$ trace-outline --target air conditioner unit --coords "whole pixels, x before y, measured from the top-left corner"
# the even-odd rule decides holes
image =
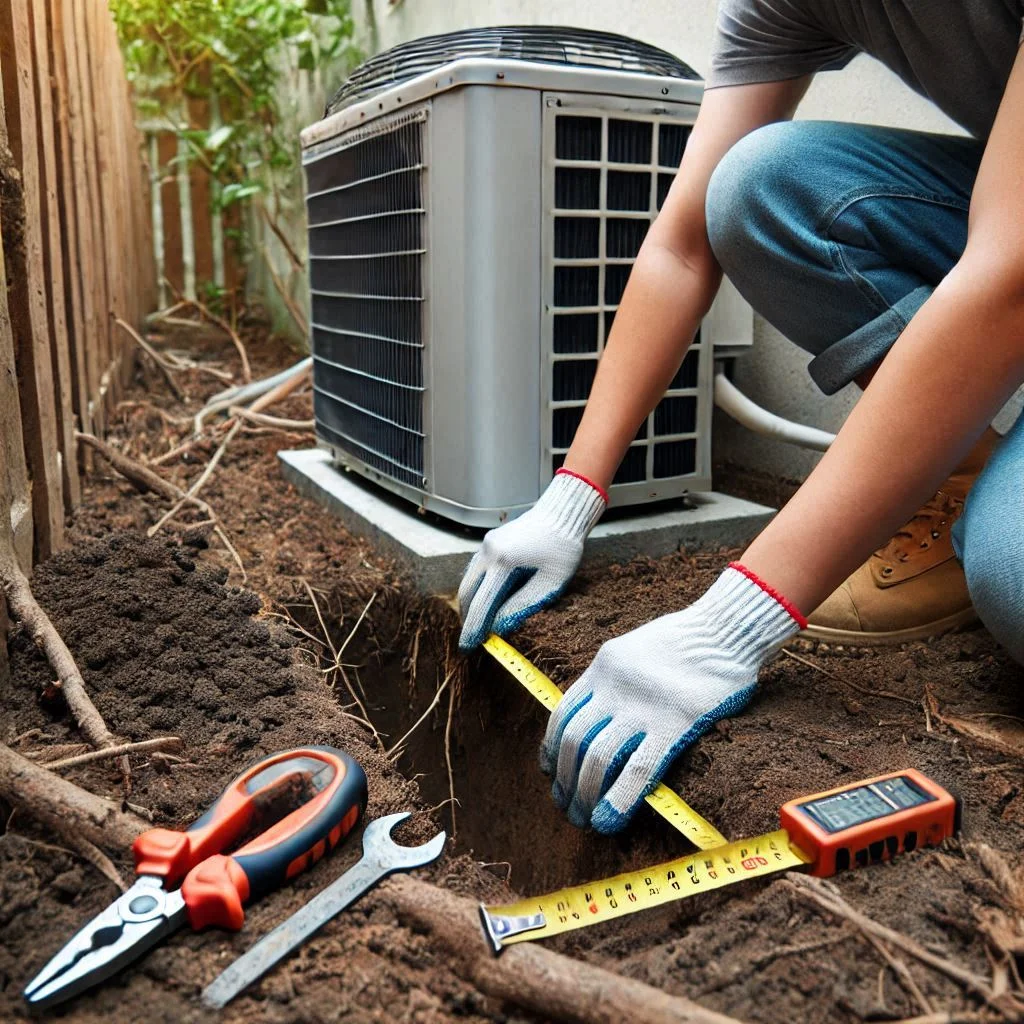
[[[316,435],[337,461],[421,506],[462,524],[491,527],[531,506],[562,462],[576,428],[635,255],[672,182],[702,97],[702,82],[689,67],[663,51],[624,37],[565,28],[477,29],[403,44],[367,62],[340,88],[324,118],[302,134],[307,191]],[[633,441],[611,487],[612,505],[637,505],[710,488],[713,346],[750,344],[752,313],[735,292],[726,289],[717,301],[669,388]]]

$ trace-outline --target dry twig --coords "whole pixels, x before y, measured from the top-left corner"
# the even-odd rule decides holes
[[[71,767],[126,754],[160,750],[177,749],[181,747],[181,738],[173,737],[160,737],[147,740],[123,744],[42,763],[49,770],[53,770]]]
[[[437,690],[429,706],[410,728],[386,753],[387,758],[394,761],[404,753],[403,747],[405,743],[438,705],[442,694],[447,687],[455,672],[449,672]]]
[[[926,1014],[934,1013],[934,1009],[917,984],[905,962],[890,952],[881,941],[871,934],[864,932],[864,937],[876,950],[893,970],[906,989],[918,1004],[921,1010]]]
[[[445,757],[449,789],[449,796],[452,827],[452,839],[457,836],[456,807],[458,802],[455,796],[454,779],[451,754],[451,733],[455,704],[456,688],[452,687],[449,694],[449,708],[446,723],[444,740],[445,746]]]
[[[912,705],[916,707],[920,707],[920,701],[887,691],[875,690],[860,686],[843,676],[839,675],[807,658],[792,651],[784,648],[781,653],[786,656],[817,671],[826,676],[864,695],[888,699]]]
[[[994,995],[990,986],[983,977],[929,951],[910,937],[880,924],[852,907],[835,891],[816,878],[793,874],[782,879],[779,884],[789,886],[801,896],[837,916],[848,920],[866,934],[872,935],[900,949],[955,981],[963,987],[991,1003]]]
[[[147,531],[147,536],[152,537],[169,521],[175,516],[186,503],[190,502],[194,503],[199,491],[209,478],[240,428],[240,421],[236,420],[221,444],[215,452],[198,478],[174,505],[152,526]]]

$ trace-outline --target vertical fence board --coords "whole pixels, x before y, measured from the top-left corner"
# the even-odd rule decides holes
[[[53,91],[50,72],[46,17],[44,0],[30,0],[29,11],[33,40],[38,128],[38,156],[40,175],[39,207],[37,211],[43,236],[43,264],[45,279],[52,367],[54,374],[54,393],[59,443],[62,456],[62,479],[65,501],[68,512],[79,503],[80,495],[74,417],[72,406],[72,385],[65,300],[64,268],[57,189],[57,160],[52,101]]]
[[[94,431],[102,432],[104,420],[103,412],[96,401],[102,372],[98,330],[98,294],[96,280],[98,246],[94,240],[95,211],[91,202],[83,109],[82,74],[78,58],[77,29],[73,0],[56,0],[61,12],[63,46],[68,85],[68,119],[71,144],[72,178],[69,191],[73,194],[77,230],[78,252],[73,262],[78,272],[82,302],[83,342],[88,401],[88,416]]]
[[[112,359],[109,311],[111,307],[108,283],[108,268],[105,254],[109,251],[106,234],[107,212],[103,204],[99,181],[99,159],[96,130],[97,116],[93,66],[96,56],[91,53],[94,43],[91,31],[92,19],[88,14],[94,7],[93,0],[72,0],[76,28],[75,39],[78,58],[79,76],[88,201],[93,228],[94,290],[95,301],[94,340],[98,350],[100,375],[94,406],[105,422],[110,410],[109,370]]]
[[[22,219],[22,238],[14,240],[13,251],[7,253],[10,311],[17,349],[24,434],[32,480],[36,552],[42,558],[62,546],[64,505],[59,459],[54,457],[59,448],[47,308],[42,236],[39,213],[41,198],[37,127],[30,23],[25,0],[0,0],[0,58],[6,110],[7,142],[21,177],[20,215]]]
[[[93,428],[89,405],[90,392],[87,365],[88,334],[86,329],[79,243],[78,202],[73,165],[69,84],[65,48],[62,0],[47,0],[48,32],[50,47],[50,62],[54,78],[54,121],[57,149],[58,171],[60,182],[59,195],[62,248],[61,257],[64,267],[65,303],[67,312],[69,343],[69,358],[73,379],[74,408],[83,430],[91,433]]]
[[[3,497],[0,507],[0,513],[9,519],[0,529],[11,530],[15,552],[24,570],[30,568],[32,561],[33,522],[29,479],[24,450],[13,332],[8,308],[6,287],[0,287],[0,493]],[[3,243],[3,203],[0,203],[0,284],[6,279]],[[2,87],[0,89],[0,125],[4,124]],[[5,649],[6,644],[0,641],[0,649]]]

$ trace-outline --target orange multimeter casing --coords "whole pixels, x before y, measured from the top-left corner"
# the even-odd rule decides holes
[[[906,769],[787,802],[780,810],[780,822],[794,844],[812,858],[808,873],[823,878],[846,869],[892,859],[896,854],[927,846],[935,846],[959,830],[960,800],[915,769]]]

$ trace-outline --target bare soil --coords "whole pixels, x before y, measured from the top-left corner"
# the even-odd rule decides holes
[[[689,853],[687,842],[647,811],[626,835],[608,839],[575,830],[554,808],[535,760],[544,712],[484,653],[464,660],[453,652],[457,621],[443,601],[420,598],[393,567],[281,480],[275,451],[312,444],[311,436],[245,431],[236,438],[202,494],[219,515],[247,570],[246,581],[221,543],[192,529],[188,511],[150,541],[143,534],[167,509],[159,499],[137,494],[97,459],[71,529],[72,546],[36,571],[33,587],[79,661],[94,700],[113,731],[134,740],[173,733],[183,738],[182,762],[136,757],[133,802],[163,824],[186,825],[245,764],[275,749],[306,743],[342,745],[360,760],[370,777],[370,817],[406,808],[417,812],[400,837],[415,843],[452,824],[449,788],[454,787],[456,839],[425,878],[492,903]],[[697,743],[666,780],[731,838],[773,829],[784,800],[900,767],[917,766],[964,800],[963,841],[836,878],[839,891],[855,908],[915,938],[931,951],[989,977],[993,971],[978,920],[1005,900],[968,847],[983,842],[1004,856],[1019,879],[1024,823],[1021,671],[981,629],[894,650],[829,648],[798,643],[767,670],[754,706]],[[741,885],[552,940],[552,946],[746,1021],[894,1021],[921,1013],[921,1006],[856,930],[800,899],[779,879]],[[496,1021],[532,1019],[481,994],[455,976],[427,939],[399,925],[381,889],[344,914],[224,1013],[227,1021]],[[0,1019],[22,1020],[21,987],[61,943],[116,895],[115,887],[7,807],[0,808]],[[685,553],[582,573],[557,608],[534,618],[513,641],[565,687],[584,669],[602,641],[698,597],[729,559],[731,552]],[[224,966],[358,857],[356,838],[291,885],[251,908],[243,933],[179,933],[116,978],[56,1011],[70,1022],[202,1021],[198,993]],[[50,688],[50,673],[41,656],[15,627],[9,641],[10,681],[0,675],[0,740],[40,758],[79,738]],[[113,438],[134,458],[155,458],[184,440],[188,425],[174,422],[218,386],[207,377],[183,376],[188,406],[175,402],[153,370],[140,365],[132,391],[113,417]],[[935,1010],[977,1012],[981,1005],[948,979],[908,958],[910,974]],[[285,366],[292,354],[254,325],[245,334],[257,375]],[[219,443],[215,437],[156,468],[181,484],[194,480]],[[69,779],[117,799],[121,782],[112,762],[68,770]],[[198,331],[167,339],[195,357],[231,364],[231,348]],[[446,677],[450,687],[395,761],[384,754],[423,713]],[[308,393],[271,410],[297,419],[310,416]],[[363,728],[356,696],[381,737]],[[345,642],[345,678],[331,668]]]

